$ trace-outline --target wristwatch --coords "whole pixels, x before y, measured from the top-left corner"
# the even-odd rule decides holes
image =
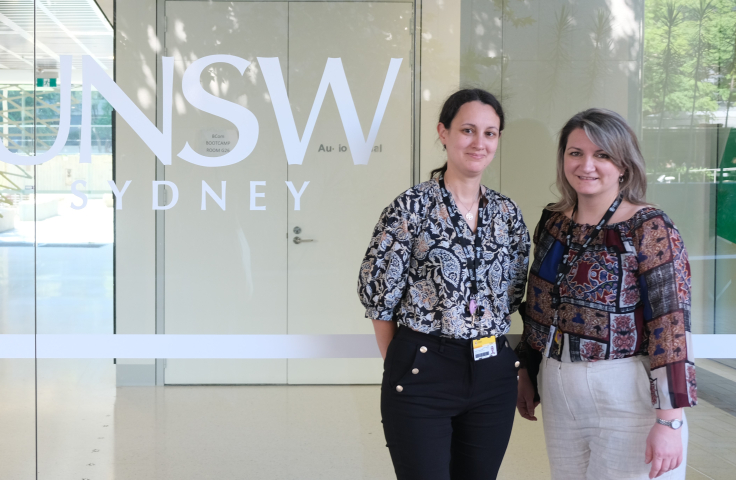
[[[668,426],[675,430],[680,428],[683,423],[680,419],[676,419],[669,421],[658,418],[657,417],[656,422],[662,425]]]

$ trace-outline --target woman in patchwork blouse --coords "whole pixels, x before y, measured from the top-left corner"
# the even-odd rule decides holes
[[[535,252],[529,278],[526,301],[520,310],[524,321],[524,333],[517,349],[520,359],[518,410],[523,417],[535,421],[534,410],[538,403],[536,375],[541,363],[541,400],[546,442],[553,479],[641,479],[650,478],[685,479],[688,430],[683,408],[696,405],[696,388],[690,331],[690,271],[683,239],[667,214],[645,202],[646,173],[636,136],[621,116],[608,110],[590,109],[575,115],[561,130],[557,155],[557,186],[562,198],[545,209],[534,233]]]
[[[447,163],[431,174],[431,179],[412,188],[397,197],[382,213],[360,269],[358,290],[368,318],[373,320],[378,346],[385,360],[381,398],[381,411],[385,436],[398,479],[445,480],[495,479],[511,434],[516,400],[518,359],[504,336],[509,330],[509,315],[517,309],[523,295],[528,263],[529,235],[517,205],[507,197],[481,185],[481,175],[493,159],[504,124],[504,113],[498,100],[486,91],[475,89],[458,91],[445,102],[439,118],[438,135],[447,153]]]

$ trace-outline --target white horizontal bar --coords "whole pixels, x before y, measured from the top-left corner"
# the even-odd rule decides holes
[[[692,335],[693,341],[693,354],[695,358],[736,358],[736,334],[698,334]]]
[[[0,358],[50,359],[55,358],[158,358],[263,359],[312,358],[380,358],[374,334],[312,335],[220,335],[88,334],[40,334],[35,336],[31,334],[0,334]],[[695,358],[736,358],[736,335],[720,334],[693,334]]]
[[[731,254],[727,255],[714,255],[696,256],[688,257],[688,261],[692,261],[715,260],[719,260],[736,259],[736,254]]]
[[[263,359],[306,358],[372,358],[380,356],[374,334],[314,335],[182,335],[168,334],[164,335],[146,334],[40,334],[35,336],[31,334],[0,335],[0,358],[34,358],[34,351],[37,358],[226,358],[234,359],[251,358]]]
[[[31,334],[4,334],[0,336],[0,358],[35,358],[35,335]]]

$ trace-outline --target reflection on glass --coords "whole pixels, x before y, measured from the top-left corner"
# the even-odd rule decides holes
[[[0,86],[2,121],[2,128],[0,132],[3,144],[7,150],[17,155],[32,155],[34,150],[33,117],[33,89],[31,85],[17,84],[4,84]],[[0,234],[0,242],[9,237],[8,233],[19,227],[18,222],[33,222],[33,167],[7,164],[2,161],[0,169]],[[31,244],[33,234],[31,230]],[[30,71],[28,76],[30,82]]]
[[[9,334],[34,334],[34,240],[32,228],[27,241],[15,241],[15,234],[22,225],[32,225],[34,218],[34,166],[18,166],[0,162],[0,339]],[[19,156],[34,155],[33,38],[33,2],[28,0],[0,3],[0,12],[4,16],[0,22],[0,89],[0,141],[5,149]],[[11,359],[0,355],[0,457],[0,476],[22,480],[35,479],[35,361],[31,359]],[[31,34],[25,38],[18,34],[8,35],[10,21],[19,29]]]
[[[660,205],[676,222],[687,245],[692,275],[692,333],[736,333],[735,317],[736,239],[734,227],[736,194],[733,177],[736,173],[736,142],[733,106],[735,46],[736,11],[732,2],[713,0],[646,1],[642,100],[644,118],[641,139],[646,158],[650,200]],[[736,440],[721,426],[731,421],[736,411],[736,361],[727,359],[696,359],[699,405],[690,412],[691,429],[689,465],[707,475],[715,477],[724,461],[733,462]],[[699,449],[708,450],[708,455],[699,454]]]
[[[733,233],[733,216],[727,208],[736,200],[736,192],[732,187],[736,170],[736,137],[730,132],[733,121],[734,57],[736,14],[731,3],[720,1],[697,2],[669,1],[665,2],[647,2],[645,30],[643,107],[645,117],[643,142],[646,152],[653,200],[672,212],[686,240],[690,252],[694,289],[693,308],[699,314],[693,318],[693,331],[705,333],[733,333],[736,329],[732,316],[734,292],[736,237]]]
[[[60,55],[72,55],[71,129],[62,149],[54,158],[36,167],[36,185],[35,222],[20,222],[13,242],[28,242],[32,232],[36,231],[36,322],[38,334],[112,334],[114,329],[113,308],[113,205],[108,180],[112,180],[112,108],[97,92],[92,92],[91,164],[80,164],[80,138],[82,107],[82,55],[88,55],[113,77],[113,34],[111,26],[99,15],[96,2],[56,2],[37,0],[36,5],[36,54],[34,83],[24,88],[35,90],[35,121],[32,125],[36,138],[36,153],[41,154],[49,150],[59,135],[61,120]],[[37,359],[37,464],[40,478],[81,478],[107,475],[101,471],[90,471],[89,463],[110,463],[112,438],[108,433],[114,400],[114,367],[112,359],[42,359]],[[86,462],[70,452],[95,452]]]

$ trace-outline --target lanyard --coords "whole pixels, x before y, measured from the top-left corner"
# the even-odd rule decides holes
[[[460,239],[462,247],[466,254],[468,271],[471,273],[471,295],[475,296],[478,292],[478,270],[480,266],[480,258],[482,251],[482,238],[483,216],[479,200],[479,208],[474,246],[474,253],[471,249],[468,241],[463,233],[463,229],[460,228],[460,222],[456,215],[451,215],[454,209],[448,193],[446,189],[443,177],[438,180],[440,185],[444,203],[450,215],[456,234]]]
[[[573,222],[571,218],[566,237],[566,249],[563,256],[563,260],[559,265],[556,280],[551,293],[553,308],[558,309],[561,303],[560,288],[561,283],[568,274],[572,268],[573,264],[580,260],[591,243],[598,235],[604,225],[608,222],[622,202],[622,195],[619,194],[591,233],[588,234],[582,246],[571,261],[569,258],[569,254],[572,244]],[[577,210],[577,202],[572,213],[573,218]]]

